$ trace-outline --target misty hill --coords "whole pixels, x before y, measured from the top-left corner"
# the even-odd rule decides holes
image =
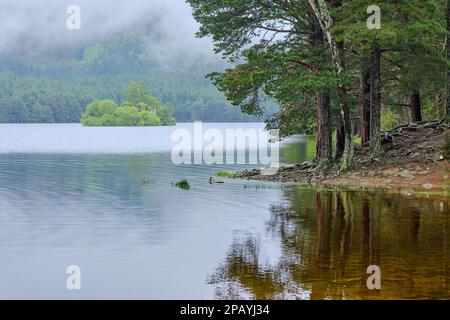
[[[155,40],[155,43],[149,42],[142,31],[130,30],[113,35],[104,41],[90,43],[79,46],[66,46],[40,51],[14,51],[2,53],[0,57],[0,122],[20,123],[25,122],[79,122],[88,104],[97,99],[111,99],[120,104],[124,101],[124,89],[129,82],[142,81],[150,89],[150,93],[164,103],[171,103],[175,108],[174,116],[178,122],[188,122],[198,120],[209,122],[257,121],[261,119],[241,114],[239,108],[232,106],[205,76],[210,72],[223,70],[228,66],[221,58],[198,51],[191,51],[183,49],[161,48],[162,40]],[[274,106],[268,110],[276,110]]]

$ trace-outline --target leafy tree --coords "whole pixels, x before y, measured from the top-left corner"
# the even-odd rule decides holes
[[[160,106],[157,110],[156,115],[160,119],[163,124],[168,126],[172,126],[176,124],[176,120],[175,119],[172,115],[173,115],[174,109],[172,105],[168,104],[165,104]]]
[[[148,91],[143,83],[130,83],[125,93],[126,101],[119,106],[113,100],[107,100],[95,101],[90,104],[81,120],[82,123],[87,126],[150,126],[175,125],[176,122],[172,115],[173,108],[170,104],[161,105],[157,99],[149,95]]]
[[[114,101],[110,100],[104,100],[100,101],[95,101],[88,106],[85,115],[82,117],[84,118],[88,117],[99,118],[106,114],[109,115],[113,115],[114,113],[118,107],[116,103]]]
[[[125,101],[133,105],[137,105],[137,104],[142,102],[148,104],[146,105],[150,105],[147,100],[151,100],[152,97],[149,96],[149,93],[143,82],[134,82],[129,84],[124,95]]]

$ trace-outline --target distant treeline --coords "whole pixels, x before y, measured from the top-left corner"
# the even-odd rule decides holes
[[[110,99],[121,105],[124,101],[124,89],[131,82],[143,82],[150,89],[150,93],[163,103],[174,105],[174,116],[178,122],[188,122],[199,120],[207,122],[242,121],[256,121],[260,118],[242,114],[239,109],[230,104],[205,76],[211,70],[223,70],[226,65],[219,59],[199,54],[172,54],[173,58],[162,58],[151,54],[151,50],[143,46],[138,36],[126,34],[120,34],[105,42],[78,49],[63,49],[46,56],[31,57],[24,54],[11,54],[0,58],[0,123],[61,123],[79,122],[88,105],[97,99]]]

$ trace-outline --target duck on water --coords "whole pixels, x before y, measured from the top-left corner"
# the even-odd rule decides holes
[[[209,184],[224,184],[224,182],[222,181],[215,181],[213,177],[209,177]]]

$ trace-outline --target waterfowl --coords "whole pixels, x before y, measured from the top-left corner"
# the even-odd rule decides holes
[[[213,177],[210,177],[209,179],[209,183],[212,184],[224,184],[224,182],[222,181],[215,181]]]
[[[143,178],[142,180],[141,178],[141,185],[149,185],[153,182],[151,180],[147,178]]]

